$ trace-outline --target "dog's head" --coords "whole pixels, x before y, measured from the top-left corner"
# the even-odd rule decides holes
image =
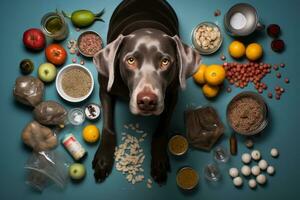
[[[181,87],[185,88],[186,82],[185,80],[195,72],[200,62],[200,55],[194,50],[185,44],[181,42],[178,36],[171,37],[160,31],[155,29],[140,29],[127,36],[120,35],[117,39],[112,42],[94,56],[94,63],[101,75],[108,77],[107,91],[110,91],[114,82],[115,74],[116,70],[119,70],[123,82],[128,86],[130,93],[130,109],[133,114],[148,115],[157,115],[161,114],[164,108],[164,100],[166,89],[169,85],[175,81],[179,82]]]

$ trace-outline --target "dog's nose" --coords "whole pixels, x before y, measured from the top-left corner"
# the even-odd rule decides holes
[[[138,107],[140,110],[147,111],[151,111],[155,110],[157,105],[158,99],[157,95],[151,92],[140,92],[137,96],[137,101]]]

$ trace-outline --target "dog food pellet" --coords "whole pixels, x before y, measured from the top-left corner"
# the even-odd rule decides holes
[[[273,95],[270,91],[268,94],[268,96],[271,100],[273,96]]]
[[[250,163],[251,159],[251,155],[249,153],[246,153],[242,154],[242,162],[246,164]]]
[[[220,59],[224,61],[225,59],[226,61],[226,57],[223,53],[220,57]]]
[[[233,184],[237,187],[238,187],[242,186],[243,182],[242,178],[240,177],[235,177],[233,180]]]
[[[288,83],[290,82],[288,78],[286,78],[284,79],[285,83],[289,84]]]
[[[277,78],[281,78],[281,73],[278,72],[276,75]]]
[[[80,63],[82,65],[84,65],[84,60],[81,60]]]
[[[239,174],[239,172],[237,168],[230,168],[229,171],[229,175],[233,178],[237,177]]]
[[[278,157],[279,153],[279,152],[276,148],[272,148],[270,152],[271,156],[274,157]]]
[[[251,153],[251,155],[252,159],[258,161],[256,160],[260,160],[261,156],[260,152],[257,150],[253,150]]]
[[[247,148],[252,148],[254,145],[254,143],[252,139],[246,139],[245,144]]]
[[[275,97],[276,100],[280,100],[280,95],[276,94]]]
[[[261,170],[266,170],[268,166],[268,162],[267,164],[266,160],[263,160],[263,159],[259,161],[258,166],[259,166]]]
[[[276,72],[279,68],[277,64],[276,63],[274,66],[273,64],[273,68]]]
[[[227,87],[226,91],[229,93],[233,90],[229,87]]]
[[[283,64],[282,62],[280,65],[281,68],[284,68],[285,66],[284,62]]]
[[[221,15],[221,12],[218,8],[214,13],[215,18],[216,17]]]
[[[275,172],[275,168],[272,166],[268,166],[267,168],[267,172],[269,175],[273,175]]]
[[[266,183],[267,179],[265,175],[261,174],[257,176],[256,179],[257,183],[261,184],[262,185]]]
[[[241,173],[245,176],[249,176],[251,174],[251,170],[249,166],[245,165],[241,168]]]
[[[260,173],[260,168],[256,165],[251,168],[251,172],[254,176],[258,176]]]
[[[257,184],[255,180],[256,179],[250,179],[248,183],[249,187],[252,189],[256,188]]]

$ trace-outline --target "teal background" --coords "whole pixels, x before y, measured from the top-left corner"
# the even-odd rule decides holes
[[[283,199],[292,200],[299,199],[299,177],[300,157],[299,144],[300,140],[299,125],[299,93],[300,89],[299,42],[300,32],[299,25],[299,16],[300,2],[296,0],[275,1],[261,0],[244,1],[250,3],[257,8],[261,21],[266,24],[277,23],[282,27],[282,38],[287,43],[286,50],[281,54],[277,54],[271,51],[269,46],[271,39],[264,33],[256,34],[248,38],[249,41],[262,43],[265,52],[264,61],[270,63],[286,63],[286,68],[281,70],[283,78],[277,79],[274,72],[264,79],[272,90],[276,84],[281,84],[286,90],[280,101],[267,99],[265,91],[263,95],[266,99],[270,109],[270,122],[268,127],[259,137],[255,137],[255,147],[261,151],[265,159],[275,166],[276,174],[272,177],[268,177],[268,182],[264,187],[259,186],[256,190],[251,190],[245,181],[243,188],[238,189],[234,187],[228,175],[228,169],[232,166],[241,167],[240,154],[248,151],[243,144],[244,138],[239,137],[239,149],[238,156],[232,157],[229,163],[220,166],[223,177],[221,181],[216,184],[211,184],[206,181],[203,174],[203,167],[213,161],[212,154],[191,149],[186,156],[178,159],[170,156],[172,170],[169,174],[167,184],[161,187],[154,183],[152,189],[147,189],[145,182],[135,185],[128,184],[122,174],[114,170],[107,180],[101,184],[95,184],[91,167],[91,161],[97,145],[89,146],[83,142],[80,134],[81,128],[74,129],[68,128],[59,135],[61,139],[67,132],[73,132],[90,153],[84,163],[88,170],[87,176],[83,182],[79,184],[69,183],[66,189],[62,191],[52,187],[46,189],[42,194],[32,190],[24,183],[25,177],[23,166],[27,159],[32,154],[23,145],[20,138],[23,127],[30,121],[32,117],[29,109],[15,102],[12,96],[12,91],[15,78],[19,76],[19,62],[24,58],[31,58],[37,66],[46,60],[42,52],[33,54],[25,50],[22,43],[22,34],[29,27],[40,27],[40,20],[44,14],[57,8],[70,12],[77,9],[88,9],[97,12],[104,8],[107,10],[104,16],[105,23],[97,22],[90,28],[99,32],[105,41],[108,28],[108,22],[113,11],[120,1],[116,0],[51,0],[46,1],[36,0],[1,0],[0,5],[1,15],[0,19],[1,25],[0,50],[1,62],[0,95],[1,130],[0,149],[2,154],[0,164],[0,200],[34,199],[101,199],[105,200],[116,199],[248,199],[262,200],[267,199]],[[220,1],[189,0],[185,1],[175,0],[169,0],[178,15],[182,40],[191,45],[190,34],[194,26],[203,21],[213,21],[220,25],[223,30],[223,15],[234,4],[240,2],[233,0]],[[214,100],[208,100],[204,98],[200,88],[189,78],[186,90],[181,92],[177,106],[174,112],[170,133],[184,133],[183,112],[189,104],[215,106],[225,124],[225,116],[226,106],[232,97],[242,90],[236,88],[229,94],[224,91]],[[119,135],[123,130],[123,123],[140,123],[142,128],[151,134],[158,120],[153,117],[144,118],[133,116],[129,112],[127,103],[118,101],[115,116],[116,131]],[[194,168],[200,173],[200,184],[196,191],[189,193],[184,193],[177,188],[175,178],[177,169],[188,164]],[[224,51],[228,61],[232,60],[227,54],[226,48],[233,39],[224,33],[224,42],[221,49],[215,55],[203,57],[203,63],[221,63],[219,56]],[[62,100],[56,92],[54,83],[46,85],[46,92],[45,99],[58,101],[68,108],[84,105],[69,104]],[[144,163],[145,177],[149,178],[150,166],[149,135],[143,145],[146,155],[146,159]],[[98,93],[97,83],[90,99],[84,103],[99,102]],[[270,157],[269,152],[272,147],[277,147],[280,151],[280,156],[277,160]],[[227,125],[226,132],[220,143],[228,149],[228,137],[231,133]],[[91,61],[86,61],[86,65],[94,74],[94,79],[98,76]],[[77,38],[78,33],[70,24],[70,38]],[[223,14],[219,17],[214,17],[213,13],[216,9],[220,9]],[[71,160],[66,151],[59,145],[58,150]],[[288,85],[283,83],[284,77],[288,77],[292,82]],[[102,120],[96,125],[102,128]],[[245,90],[254,90],[251,85]],[[71,63],[70,55],[66,64]]]

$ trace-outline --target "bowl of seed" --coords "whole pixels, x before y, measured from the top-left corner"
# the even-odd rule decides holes
[[[195,27],[192,32],[192,42],[195,49],[199,51],[199,53],[203,55],[207,55],[212,54],[218,50],[221,46],[223,39],[220,28],[215,23],[209,22],[202,22]]]
[[[94,81],[93,77],[91,73],[85,66],[78,64],[71,64],[62,68],[59,72],[56,79],[56,88],[58,93],[61,97],[67,101],[72,102],[80,102],[86,100],[91,94],[93,90],[94,86]]]

